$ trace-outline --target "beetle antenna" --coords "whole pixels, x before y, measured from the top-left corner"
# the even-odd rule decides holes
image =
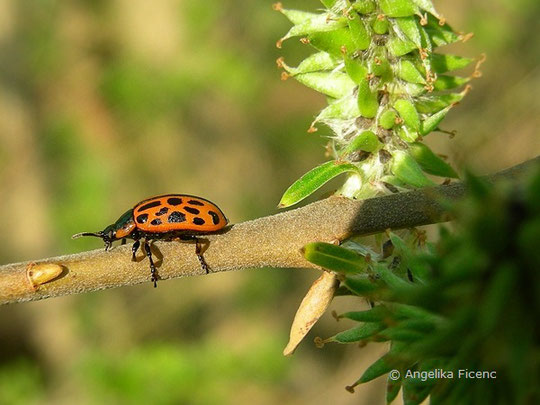
[[[103,233],[100,231],[98,232],[84,232],[76,234],[71,237],[73,239],[79,238],[85,236],[93,236],[101,238],[103,237]]]

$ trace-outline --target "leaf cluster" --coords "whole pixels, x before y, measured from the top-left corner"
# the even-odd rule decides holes
[[[435,245],[427,245],[418,240],[407,241],[392,233],[382,245],[380,253],[369,253],[353,246],[343,247],[319,243],[308,245],[305,250],[305,257],[312,262],[343,274],[342,292],[368,298],[373,307],[365,311],[350,311],[339,316],[359,322],[357,326],[328,338],[325,342],[349,343],[390,342],[390,350],[367,369],[351,388],[383,375],[394,369],[400,371],[401,379],[388,379],[387,401],[391,402],[402,388],[405,404],[419,404],[429,396],[433,404],[479,404],[512,403],[519,404],[538,403],[540,396],[537,382],[540,378],[540,332],[538,326],[540,311],[540,253],[537,245],[540,238],[540,169],[524,187],[493,188],[471,175],[468,179],[469,190],[468,199],[453,208],[457,219],[457,232],[441,229],[441,240]],[[408,372],[428,372],[435,370],[452,371],[453,377],[426,378],[407,377]],[[496,378],[464,378],[459,370],[496,372]]]

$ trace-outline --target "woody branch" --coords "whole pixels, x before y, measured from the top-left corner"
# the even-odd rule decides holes
[[[352,235],[367,235],[390,229],[402,229],[445,221],[450,219],[441,202],[445,199],[457,200],[464,194],[465,186],[461,183],[445,185],[359,201],[338,197],[333,197],[310,204],[304,207],[230,226],[219,235],[209,235],[205,238],[207,247],[204,256],[212,272],[217,272],[261,267],[284,268],[317,268],[304,259],[300,251],[305,244],[315,241],[340,241]],[[118,246],[107,252],[101,249],[75,254],[44,259],[34,262],[17,263],[0,266],[0,304],[36,300],[52,297],[136,284],[150,281],[149,265],[143,253],[139,253],[135,262],[131,261],[131,245]],[[204,275],[195,254],[195,246],[189,243],[163,242],[158,241],[151,246],[161,280],[185,276]],[[529,168],[540,163],[538,157],[522,164],[486,178],[494,182],[505,179],[517,182]],[[52,280],[40,285],[32,277],[45,263],[57,269],[60,274]]]

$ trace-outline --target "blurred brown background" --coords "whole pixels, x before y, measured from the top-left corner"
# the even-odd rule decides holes
[[[281,83],[274,59],[283,55],[288,63],[295,64],[309,51],[294,39],[278,51],[274,43],[289,29],[289,23],[266,2],[240,1],[106,0],[4,0],[0,2],[0,208],[3,231],[0,235],[0,260],[4,263],[36,259],[101,247],[99,239],[70,240],[73,233],[102,229],[136,202],[155,193],[178,192],[200,195],[217,202],[233,223],[275,213],[282,192],[303,173],[323,160],[326,129],[307,135],[308,124],[324,104],[323,97],[291,80]],[[95,404],[99,403],[214,404],[383,404],[384,378],[360,388],[352,396],[343,388],[356,380],[384,346],[358,347],[331,345],[319,350],[311,343],[314,336],[329,336],[347,327],[326,315],[291,359],[281,357],[292,315],[317,272],[261,269],[162,282],[157,290],[145,285],[16,305],[0,307],[0,404]],[[434,4],[457,30],[476,33],[471,40],[448,50],[468,56],[487,55],[482,78],[473,82],[473,91],[449,116],[442,127],[458,132],[453,140],[442,134],[432,134],[427,141],[460,167],[470,166],[481,173],[499,170],[535,156],[540,150],[538,134],[540,79],[538,64],[540,47],[537,31],[540,6],[537,0],[458,0]],[[320,7],[317,1],[285,1],[285,7],[308,9]],[[338,298],[331,308],[339,312],[358,306],[359,302]]]

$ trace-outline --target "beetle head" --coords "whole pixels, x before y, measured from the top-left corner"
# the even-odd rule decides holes
[[[84,232],[73,235],[71,239],[74,239],[85,236],[93,236],[101,238],[105,244],[105,250],[108,250],[112,246],[112,242],[116,240],[116,230],[114,229],[114,225],[108,225],[104,230],[96,232]]]

